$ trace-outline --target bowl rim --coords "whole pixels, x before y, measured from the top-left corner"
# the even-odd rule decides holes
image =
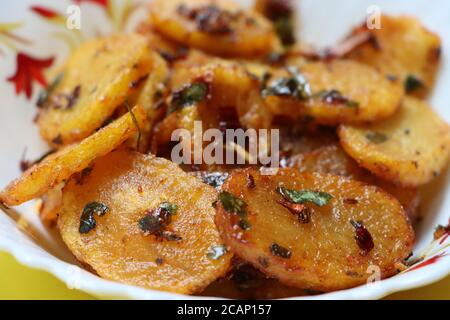
[[[79,270],[80,280],[76,289],[86,292],[98,298],[157,300],[163,299],[170,300],[222,300],[228,298],[205,296],[188,295],[148,289],[104,279],[80,267],[56,257],[28,239],[18,242],[12,237],[0,237],[0,250],[8,252],[21,264],[31,268],[48,272],[64,283],[69,287],[68,270]],[[354,300],[362,300],[379,299],[393,293],[420,287],[434,283],[450,275],[450,244],[440,248],[440,255],[442,259],[437,263],[428,265],[413,272],[403,272],[386,279],[352,288],[311,296],[301,296],[284,298],[279,300],[339,300],[343,299]],[[16,222],[3,212],[1,218],[8,219],[12,228],[18,230],[15,226]]]

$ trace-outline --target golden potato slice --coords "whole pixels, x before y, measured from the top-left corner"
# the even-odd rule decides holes
[[[346,154],[340,145],[336,144],[330,144],[305,154],[301,154],[293,156],[288,160],[288,165],[297,168],[302,172],[312,172],[327,173],[347,177],[351,179],[368,183],[379,187],[394,196],[402,205],[411,221],[414,222],[418,216],[419,212],[420,195],[417,188],[409,188],[399,187],[378,178],[371,174],[366,170],[358,166],[356,162]]]
[[[377,29],[369,30],[365,22],[361,27],[355,29],[350,36],[366,33],[371,35],[370,40],[364,44],[355,48],[347,57],[370,65],[376,68],[384,75],[403,85],[407,93],[423,96],[432,89],[440,61],[441,51],[441,42],[439,36],[428,30],[415,18],[406,16],[401,16],[395,17],[383,15],[381,18],[381,28]]]
[[[103,278],[153,289],[183,293],[193,293],[204,288],[210,283],[227,272],[231,261],[231,253],[226,253],[214,222],[215,211],[211,204],[216,200],[217,194],[213,188],[186,174],[175,164],[167,160],[125,150],[117,150],[96,161],[90,174],[81,185],[72,179],[63,190],[63,208],[58,224],[63,240],[78,259],[91,267]],[[93,217],[96,221],[86,230],[82,214],[87,204],[97,203],[105,215]]]
[[[263,56],[269,53],[280,49],[279,41],[270,22],[261,15],[253,11],[245,11],[232,1],[228,0],[169,0],[157,0],[150,3],[150,16],[151,22],[156,30],[170,39],[187,46],[197,48],[213,54],[228,56],[242,56],[246,57]]]
[[[60,78],[55,82],[51,91],[46,98],[42,101],[37,122],[39,126],[42,137],[50,144],[57,147],[79,141],[91,134],[102,125],[125,100],[136,83],[149,74],[154,66],[154,55],[149,54],[147,43],[144,37],[137,35],[130,35],[119,34],[90,41],[84,44],[71,55],[65,65]]]
[[[236,255],[251,263],[268,276],[275,277],[283,283],[300,288],[324,291],[338,290],[364,284],[371,274],[371,268],[376,268],[381,278],[388,277],[396,273],[395,264],[402,261],[410,254],[414,241],[414,234],[410,223],[401,205],[395,198],[374,186],[332,175],[313,173],[301,173],[295,169],[280,169],[275,175],[263,175],[257,170],[246,169],[233,172],[222,187],[217,206],[216,224],[225,242]],[[248,184],[250,175],[254,183]]]
[[[160,54],[167,62],[171,63],[181,60],[185,59],[189,52],[188,48],[182,46],[164,37],[160,34],[155,31],[153,25],[145,20],[136,27],[136,32],[146,38],[150,48]]]
[[[66,180],[75,173],[81,171],[89,166],[93,160],[108,153],[112,150],[116,148],[133,135],[138,132],[138,127],[145,127],[147,119],[145,110],[142,106],[137,106],[132,109],[132,113],[128,113],[79,143],[67,146],[45,158],[44,160],[33,166],[24,172],[21,177],[10,183],[0,194],[0,201],[8,205],[17,205],[43,195],[51,188]]]
[[[276,72],[266,84],[263,93],[266,97],[266,101],[273,113],[286,115],[295,118],[301,116],[312,117],[317,124],[361,123],[383,119],[393,114],[400,104],[403,94],[401,86],[392,83],[380,74],[373,68],[357,62],[346,60],[336,60],[329,62],[315,62],[304,64],[298,68],[290,64],[290,74]]]
[[[338,131],[341,143],[345,151],[362,166],[381,178],[403,186],[415,187],[429,182],[441,172],[448,162],[450,151],[450,126],[438,116],[427,103],[414,98],[409,97],[404,99],[402,106],[394,116],[380,123],[361,127],[341,126]]]
[[[153,64],[151,73],[144,80],[141,84],[137,84],[136,90],[129,98],[129,102],[132,105],[140,105],[144,107],[147,112],[148,121],[144,127],[140,128],[140,135],[138,135],[129,141],[134,146],[139,136],[141,139],[139,149],[143,153],[147,152],[150,146],[151,138],[151,134],[155,124],[163,117],[165,110],[163,106],[164,100],[167,96],[168,92],[167,83],[168,83],[170,70],[166,62],[154,52],[151,52]]]

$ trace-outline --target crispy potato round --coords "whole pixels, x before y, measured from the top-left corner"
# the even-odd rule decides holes
[[[151,141],[151,135],[155,124],[163,117],[165,109],[163,106],[164,100],[167,95],[167,86],[170,71],[167,64],[163,59],[153,52],[151,52],[153,64],[152,71],[142,83],[137,85],[138,86],[129,98],[129,102],[133,105],[140,105],[144,107],[147,113],[148,121],[145,126],[140,128],[140,135],[142,136],[137,135],[132,139],[130,139],[130,143],[134,146],[138,138],[140,139],[139,151],[146,153],[150,147]]]
[[[81,185],[72,179],[63,190],[63,209],[57,224],[64,241],[77,258],[91,267],[103,278],[154,289],[182,293],[194,293],[204,288],[210,283],[227,272],[231,261],[231,254],[213,250],[222,245],[217,228],[214,224],[214,211],[212,204],[218,195],[214,189],[182,171],[178,166],[167,160],[122,149],[113,152],[95,162],[91,173],[86,177]],[[171,239],[161,237],[154,233],[147,234],[141,230],[140,219],[154,213],[163,202],[178,206],[165,230],[176,236]],[[107,206],[108,212],[100,217],[95,216],[96,226],[87,233],[79,234],[80,217],[86,205],[93,202],[101,203]]]
[[[24,172],[21,177],[10,183],[0,194],[0,201],[8,205],[18,205],[25,202],[43,195],[50,189],[69,178],[73,174],[81,171],[89,166],[95,159],[104,155],[116,148],[133,135],[138,132],[138,127],[145,127],[147,120],[145,109],[141,106],[137,106],[132,109],[132,114],[128,113],[123,116],[84,140],[78,144],[69,145],[50,155],[40,162]]]
[[[411,221],[414,222],[418,217],[419,212],[420,194],[417,188],[410,188],[400,187],[378,178],[359,166],[352,158],[347,155],[339,144],[335,143],[317,149],[306,154],[301,154],[295,155],[288,160],[288,165],[297,168],[302,172],[312,172],[327,173],[347,177],[355,180],[360,181],[377,186],[394,196],[402,205]]]
[[[304,64],[298,68],[299,74],[304,77],[309,85],[311,97],[301,100],[292,97],[269,96],[265,99],[275,114],[282,114],[294,117],[305,116],[312,117],[316,123],[333,125],[341,123],[361,123],[381,120],[393,114],[399,106],[403,95],[402,87],[392,83],[373,68],[357,62],[348,60],[336,60],[329,62],[313,62]],[[274,74],[271,81],[278,81],[280,75]],[[269,86],[274,83],[269,81]]]
[[[305,289],[324,291],[344,289],[365,283],[370,274],[370,268],[379,268],[381,279],[396,274],[395,264],[402,261],[410,254],[414,241],[414,233],[410,223],[401,205],[395,198],[378,188],[338,176],[314,173],[300,173],[297,169],[279,169],[275,175],[263,175],[257,170],[246,169],[233,172],[221,189],[227,192],[225,199],[218,202],[216,219],[216,223],[225,242],[236,255],[249,262],[269,276],[277,278],[285,284]],[[277,191],[279,187],[308,193],[296,199],[310,199],[302,204],[289,201]],[[301,214],[309,214],[309,220],[301,219]],[[248,176],[252,176],[253,184],[249,187]],[[218,199],[225,198],[222,193]],[[312,204],[311,200],[321,205]]]
[[[118,34],[90,41],[84,44],[73,53],[65,64],[60,77],[56,80],[46,98],[42,103],[37,121],[42,136],[50,145],[58,147],[82,140],[91,134],[102,125],[125,100],[132,89],[133,85],[152,71],[154,55],[149,54],[146,40],[143,36]]]
[[[263,56],[273,51],[281,49],[279,41],[270,22],[261,15],[253,11],[245,11],[232,1],[226,0],[195,0],[191,1],[181,0],[155,0],[150,3],[150,16],[151,22],[156,30],[165,36],[184,45],[200,49],[213,54],[228,56],[241,56],[246,57]]]
[[[380,123],[361,127],[341,126],[338,131],[341,144],[346,152],[361,165],[376,175],[384,179],[400,185],[413,187],[428,183],[444,169],[450,156],[450,126],[437,115],[427,103],[414,98],[409,97],[404,99],[401,108],[394,116]]]
[[[366,23],[352,32],[351,36],[363,33],[370,33],[369,41],[362,45],[355,48],[347,57],[370,65],[376,68],[384,75],[394,79],[405,87],[406,92],[422,97],[432,89],[440,61],[441,51],[441,42],[439,36],[424,28],[420,22],[415,18],[404,16],[394,17],[383,15],[381,18],[381,29],[368,29]]]

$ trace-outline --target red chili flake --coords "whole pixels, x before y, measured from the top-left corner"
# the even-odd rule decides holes
[[[290,211],[292,214],[296,215],[299,221],[300,222],[305,224],[310,222],[311,220],[311,215],[310,211],[305,205],[301,204],[296,204],[286,200],[287,199],[282,199],[278,201],[278,203]]]
[[[356,199],[351,198],[347,198],[343,200],[344,204],[353,205],[357,204],[358,202],[358,200]]]
[[[247,188],[252,189],[254,189],[256,186],[254,178],[251,174],[247,174]]]
[[[356,221],[350,220],[350,222],[355,229],[355,239],[358,245],[362,250],[364,255],[368,254],[374,247],[374,244],[373,239],[371,235],[368,230],[364,226],[362,221]]]

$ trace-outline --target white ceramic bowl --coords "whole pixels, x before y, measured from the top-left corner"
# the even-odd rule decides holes
[[[20,174],[18,164],[26,147],[28,159],[36,158],[46,150],[32,121],[36,112],[35,105],[38,89],[39,70],[46,71],[57,66],[72,49],[84,39],[101,34],[106,34],[121,27],[127,14],[133,6],[126,7],[127,1],[113,0],[81,0],[75,1],[24,0],[20,1],[2,1],[0,13],[0,76],[3,83],[0,90],[0,187],[5,185]],[[420,18],[424,24],[441,36],[443,43],[443,63],[434,93],[429,101],[446,120],[450,121],[450,43],[450,21],[447,14],[450,10],[450,2],[445,0],[428,1],[424,0],[394,1],[384,0],[348,0],[344,1],[320,0],[298,0],[300,12],[299,23],[300,35],[303,40],[319,45],[331,44],[345,35],[353,25],[357,24],[365,18],[369,6],[375,4],[385,13],[398,14],[411,14]],[[193,297],[143,289],[102,279],[80,268],[54,231],[44,229],[36,215],[35,204],[31,202],[15,209],[21,215],[0,213],[0,249],[10,252],[19,262],[30,267],[48,271],[71,287],[77,288],[99,297],[143,299],[160,299],[197,298]],[[450,239],[433,241],[433,230],[439,224],[448,224],[450,208],[450,175],[448,173],[424,189],[422,210],[424,218],[417,230],[417,244],[414,252],[416,257],[423,257],[425,262],[389,279],[351,289],[305,298],[322,299],[377,299],[394,292],[419,287],[439,280],[450,274]],[[74,31],[66,28],[65,19],[67,7],[81,2],[81,31]],[[20,61],[19,74],[28,74],[27,79],[34,79],[27,98],[26,94],[26,81],[16,80],[20,93],[16,94],[12,77],[16,72],[18,56]],[[145,16],[143,12],[135,12],[126,24],[131,28],[134,23]],[[113,4],[114,10],[107,10],[103,3]],[[245,6],[251,1],[242,1]],[[39,59],[33,62],[30,58]]]

